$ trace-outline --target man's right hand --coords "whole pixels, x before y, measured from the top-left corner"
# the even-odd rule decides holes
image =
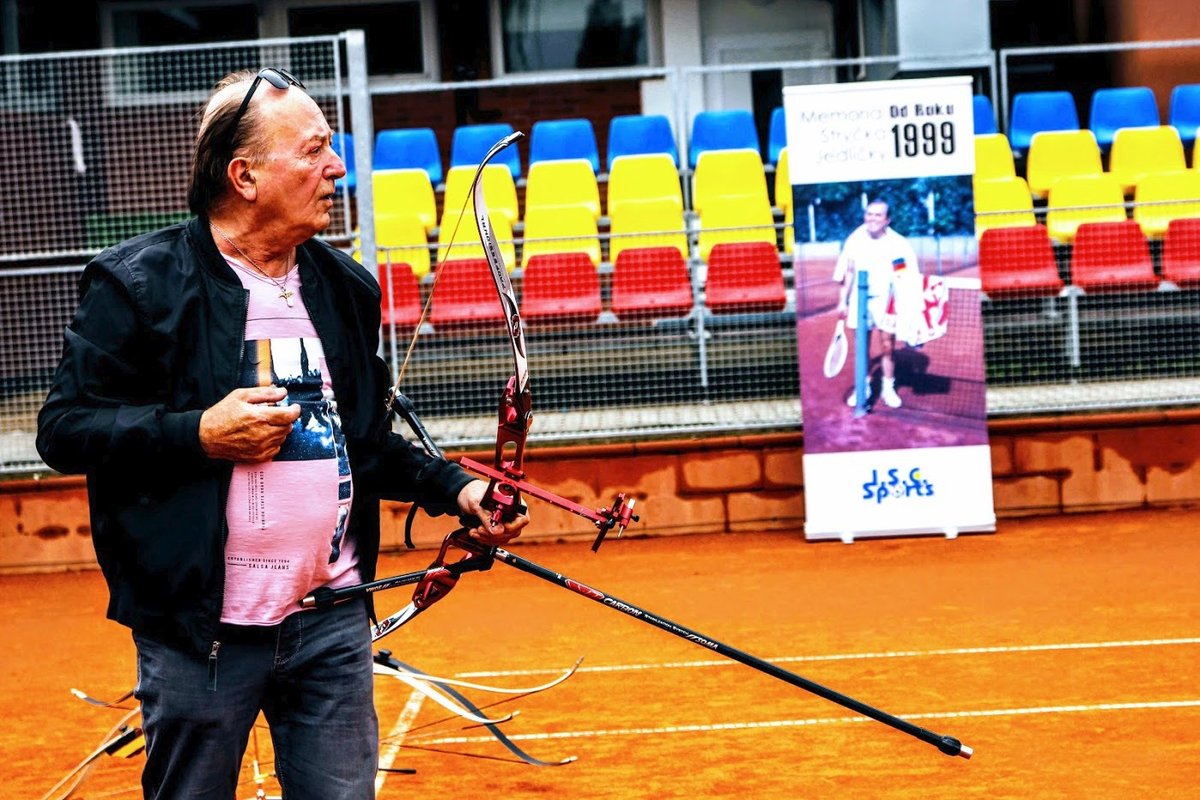
[[[274,405],[288,396],[285,389],[273,386],[236,389],[203,413],[200,421],[199,434],[202,447],[209,457],[237,462],[265,462],[275,457],[300,414],[299,404],[282,407]]]

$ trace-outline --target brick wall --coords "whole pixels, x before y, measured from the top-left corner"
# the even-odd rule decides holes
[[[629,532],[649,535],[803,529],[804,487],[801,462],[803,438],[800,432],[712,439],[530,449],[526,465],[531,482],[589,507],[608,506],[617,492],[626,491],[637,499],[642,521]],[[1005,517],[1153,507],[1187,506],[1200,502],[1200,409],[1171,411],[993,420],[990,424],[994,496],[1000,531]],[[93,567],[85,488],[81,479],[70,477],[0,482],[0,572],[41,571]],[[592,539],[595,531],[586,520],[535,501],[527,540]],[[385,547],[401,548],[406,505],[384,503],[382,533]],[[436,520],[421,514],[415,527],[415,541],[425,548],[439,541],[452,523],[444,517]]]

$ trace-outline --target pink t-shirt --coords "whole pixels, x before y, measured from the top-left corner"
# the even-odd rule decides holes
[[[271,625],[299,609],[298,600],[324,584],[335,588],[359,582],[354,543],[345,540],[352,498],[350,467],[334,394],[321,343],[300,296],[300,271],[294,267],[285,279],[291,305],[281,295],[281,287],[244,264],[226,258],[250,294],[239,387],[276,385],[289,390],[281,405],[299,404],[302,412],[275,458],[268,463],[235,463],[226,510],[229,534],[225,550],[225,591],[221,620],[229,624]]]

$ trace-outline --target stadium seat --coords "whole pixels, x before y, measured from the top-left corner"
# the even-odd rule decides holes
[[[758,135],[753,116],[749,110],[738,109],[721,111],[701,111],[694,116],[689,144],[689,166],[695,169],[700,154],[712,150],[749,149],[760,154]]]
[[[356,174],[353,135],[348,133],[334,133],[332,139],[332,146],[334,150],[342,160],[346,170],[346,174],[339,182],[347,187],[350,193],[354,194],[356,190]]]
[[[1034,296],[1057,295],[1065,286],[1058,271],[1052,243],[1044,225],[1026,225],[1016,227],[992,228],[983,232],[980,238],[978,253],[982,291],[992,299]]]
[[[595,219],[600,217],[600,197],[596,175],[588,161],[583,159],[543,161],[531,163],[526,181],[525,194],[525,208],[526,216],[536,208],[567,206],[577,206],[587,209]]]
[[[777,164],[781,150],[786,147],[786,119],[784,110],[781,105],[773,109],[770,119],[768,137],[768,154],[767,161],[772,164]]]
[[[1141,226],[1144,234],[1150,239],[1158,239],[1163,237],[1172,221],[1183,218],[1200,218],[1200,173],[1195,170],[1182,169],[1174,171],[1149,173],[1138,184],[1134,195],[1133,217]]]
[[[974,178],[978,180],[1016,176],[1014,156],[1007,137],[999,133],[990,134],[976,134],[974,138],[975,160],[975,171]]]
[[[788,151],[788,147],[782,147],[779,154],[774,177],[774,206],[782,210],[787,216],[793,202],[793,193],[790,178]]]
[[[609,172],[607,191],[607,213],[611,218],[616,216],[622,203],[629,201],[638,202],[653,200],[666,200],[671,202],[681,214],[683,209],[682,185],[676,165],[666,153],[621,156],[614,161]]]
[[[1192,146],[1197,137],[1197,129],[1200,124],[1200,84],[1182,84],[1174,87],[1171,94],[1169,109],[1169,124],[1173,125],[1179,132],[1181,139],[1186,146]]]
[[[439,263],[448,259],[468,259],[485,258],[484,251],[473,210],[468,209],[464,212],[449,210],[443,213],[438,233],[437,259]],[[490,221],[506,267],[510,272],[516,267],[515,248],[512,230],[507,217],[502,214],[490,214]]]
[[[668,118],[662,115],[625,115],[613,117],[610,121],[606,161],[606,168],[611,173],[616,158],[623,156],[659,153],[664,153],[670,156],[677,168],[679,163],[679,155],[675,137]]]
[[[690,277],[684,258],[675,247],[633,247],[622,251],[614,262],[611,291],[611,311],[620,319],[655,317],[674,317],[687,315],[693,307],[693,296]]]
[[[692,209],[698,214],[703,215],[706,204],[713,199],[743,197],[768,201],[767,186],[763,164],[757,150],[739,149],[731,150],[707,151],[701,154],[693,176]]]
[[[519,213],[516,187],[510,171],[505,165],[492,162],[484,169],[482,177],[484,196],[488,209],[494,215],[503,215],[511,228],[519,219]],[[443,216],[450,213],[458,213],[464,210],[471,211],[473,199],[468,197],[477,168],[474,164],[451,167],[447,175],[443,200]]]
[[[994,134],[999,133],[993,105],[988,95],[976,94],[973,98],[973,131],[976,136]]]
[[[374,213],[378,216],[405,214],[413,215],[420,219],[428,234],[437,225],[437,209],[434,189],[428,172],[423,169],[408,168],[372,171],[372,195],[374,206]]]
[[[596,320],[602,311],[602,301],[598,274],[592,261],[583,252],[551,253],[535,254],[524,267],[520,312],[523,319],[530,322],[584,322]]]
[[[375,138],[372,166],[374,170],[406,169],[423,169],[428,173],[431,183],[436,186],[443,180],[443,170],[440,152],[435,132],[430,128],[412,128],[408,129],[386,129],[378,131]]]
[[[1080,225],[1093,222],[1124,222],[1127,218],[1124,203],[1124,195],[1120,186],[1112,176],[1106,174],[1072,176],[1060,179],[1051,190],[1047,204],[1046,225],[1052,239],[1062,243],[1071,243]]]
[[[1127,195],[1132,193],[1143,177],[1151,173],[1186,169],[1187,163],[1182,143],[1177,130],[1171,126],[1123,128],[1116,131],[1109,157],[1109,171],[1118,181]]]
[[[615,262],[624,249],[672,246],[684,258],[688,253],[688,241],[682,211],[670,198],[637,201],[631,200],[622,202],[611,218],[608,261]]]
[[[526,266],[531,258],[540,254],[552,253],[583,252],[595,266],[601,262],[601,251],[596,219],[589,210],[580,206],[535,207],[527,213],[523,233],[522,265]]]
[[[1140,291],[1156,289],[1160,282],[1155,274],[1149,244],[1137,223],[1131,220],[1115,222],[1087,222],[1079,226],[1072,249],[1070,265],[1072,283],[1087,292],[1118,291]]]
[[[485,258],[463,258],[461,256],[443,263],[438,268],[437,288],[430,301],[429,322],[436,328],[440,326],[455,327],[470,325],[474,323],[504,322],[504,308],[497,302],[496,287],[490,268]]]
[[[408,264],[412,272],[418,277],[428,274],[430,270],[430,253],[426,230],[421,220],[412,214],[400,212],[392,214],[376,214],[375,223],[377,258],[379,264],[404,262]]]
[[[1025,92],[1016,94],[1013,99],[1009,128],[1010,145],[1016,155],[1023,155],[1029,150],[1034,134],[1045,131],[1079,130],[1080,126],[1077,108],[1073,96],[1067,91],[1048,91],[1044,92]]]
[[[1063,177],[1079,175],[1099,175],[1103,171],[1101,154],[1091,131],[1085,129],[1074,131],[1061,131],[1041,132],[1034,135],[1029,149],[1026,167],[1026,178],[1031,192],[1035,199],[1045,198],[1055,182]]]
[[[1095,134],[1097,142],[1103,152],[1107,152],[1112,145],[1116,131],[1121,128],[1159,126],[1161,121],[1156,99],[1150,87],[1109,87],[1097,89],[1092,93],[1088,127]]]
[[[1036,224],[1033,201],[1028,186],[1023,178],[1015,176],[978,180],[973,183],[974,190],[975,232],[977,237],[981,237],[985,231],[996,228],[1032,226]]]
[[[506,136],[514,132],[512,125],[505,123],[483,123],[456,127],[452,137],[450,160],[450,167],[478,165],[491,147]],[[506,165],[514,180],[522,176],[518,142],[502,151],[489,163]]]
[[[761,242],[719,243],[712,248],[708,261],[705,300],[706,306],[715,313],[758,312],[778,312],[786,306],[786,292],[778,253],[774,245]]]
[[[757,242],[768,243],[775,249],[777,240],[773,213],[768,201],[764,198],[744,197],[714,198],[707,203],[699,219],[698,254],[701,259],[707,261],[714,246],[723,242]]]
[[[564,159],[583,159],[589,162],[594,174],[600,171],[599,152],[593,124],[590,119],[577,118],[558,120],[541,120],[534,123],[531,132],[529,162],[531,167],[535,162]]]
[[[1163,240],[1162,261],[1162,277],[1181,287],[1193,288],[1200,287],[1200,217],[1175,219],[1170,222]]]
[[[384,263],[379,266],[379,278],[382,294],[381,305],[382,325],[411,330],[419,324],[422,312],[422,301],[417,277],[408,263]]]

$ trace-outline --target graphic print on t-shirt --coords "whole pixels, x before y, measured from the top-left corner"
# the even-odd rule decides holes
[[[276,386],[288,391],[280,406],[299,405],[300,414],[275,457],[271,461],[234,464],[226,509],[228,532],[225,554],[225,590],[221,621],[234,624],[270,625],[299,609],[297,600],[320,585],[337,588],[359,582],[354,542],[346,538],[352,499],[350,462],[325,352],[300,295],[299,269],[291,272],[289,286],[300,301],[289,307],[279,299],[279,286],[257,279],[245,269],[234,269],[249,293],[246,330],[238,383],[239,387]]]

